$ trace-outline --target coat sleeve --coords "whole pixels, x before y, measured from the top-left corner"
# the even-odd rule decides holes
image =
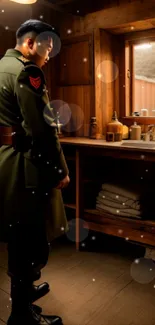
[[[19,75],[17,77],[15,83],[15,95],[17,99],[23,118],[23,126],[25,130],[27,135],[32,136],[32,153],[34,158],[41,157],[39,161],[45,162],[46,161],[55,165],[61,172],[59,175],[59,180],[63,179],[69,172],[57,133],[56,127],[49,125],[44,118],[44,110],[49,106],[49,100],[47,94],[45,82],[44,75],[41,69],[36,66],[31,64],[23,68]]]

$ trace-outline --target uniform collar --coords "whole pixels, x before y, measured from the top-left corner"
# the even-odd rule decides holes
[[[21,56],[23,56],[21,52],[15,49],[8,49],[5,54],[5,56],[9,57],[7,56],[12,57],[17,57],[17,58]]]

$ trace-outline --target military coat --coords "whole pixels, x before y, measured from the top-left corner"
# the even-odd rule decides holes
[[[61,235],[69,229],[66,217],[63,203],[61,190],[55,188],[59,181],[63,179],[69,172],[57,134],[56,127],[50,126],[46,121],[43,114],[45,107],[48,107],[49,103],[43,71],[36,65],[23,57],[21,53],[15,49],[9,49],[0,61],[0,126],[19,126],[23,129],[27,139],[31,139],[31,146],[23,152],[16,150],[10,145],[2,145],[0,148],[0,241],[8,241],[9,229],[19,222],[26,225],[30,225],[43,222],[43,219],[46,220],[48,239],[49,241]]]

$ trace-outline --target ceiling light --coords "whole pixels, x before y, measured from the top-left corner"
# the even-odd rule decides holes
[[[27,5],[32,4],[37,2],[37,0],[11,0],[9,1],[15,2],[21,4],[29,4]]]

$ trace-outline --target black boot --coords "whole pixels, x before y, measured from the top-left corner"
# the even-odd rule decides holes
[[[33,287],[36,287],[32,285],[32,281],[34,280],[32,280],[31,280],[29,285],[28,283],[29,289],[29,293],[30,291],[29,298],[29,306],[31,306],[36,313],[40,314],[42,312],[42,308],[41,307],[34,304],[31,304],[36,300],[32,299],[31,298],[31,292],[32,294],[32,298],[34,297],[33,292],[34,294]],[[11,277],[11,299],[13,299],[15,292],[14,294],[16,282],[13,277],[12,279]],[[24,291],[24,287],[23,285],[23,289]],[[22,286],[21,289],[22,291]]]
[[[58,325],[62,325],[62,319],[58,316],[46,316],[37,314],[30,304],[30,289],[31,291],[30,285],[22,280],[17,280],[11,279],[11,285],[12,307],[12,311],[7,323],[7,325]]]
[[[50,291],[49,286],[49,284],[45,282],[43,283],[42,284],[37,286],[33,285],[32,284],[32,289],[30,295],[30,299],[32,300],[30,300],[32,305],[30,306],[33,308],[34,312],[38,313],[36,314],[41,314],[42,310],[43,309],[39,306],[32,303],[34,302],[45,295]]]
[[[39,272],[34,272],[32,276],[32,281],[36,281],[40,279],[41,277],[41,271],[37,271]]]
[[[42,310],[43,309],[39,306],[34,304],[30,304],[30,306],[34,311],[35,312],[38,314],[41,314]]]
[[[50,291],[49,284],[45,282],[37,286],[33,285],[31,286],[30,295],[30,305],[32,305],[32,307],[36,313],[40,314],[42,312],[42,308],[41,307],[34,304],[32,303],[39,299],[45,295]],[[11,299],[12,297],[12,292],[11,294]]]
[[[32,284],[31,295],[31,301],[32,303],[39,299],[48,293],[50,290],[49,284],[46,282],[43,283],[37,286],[33,285]]]
[[[23,314],[19,313],[15,315],[16,314],[11,314],[8,320],[7,325],[63,325],[62,320],[59,316],[51,315],[53,316],[39,315],[37,314],[33,311],[29,309],[24,313]]]

